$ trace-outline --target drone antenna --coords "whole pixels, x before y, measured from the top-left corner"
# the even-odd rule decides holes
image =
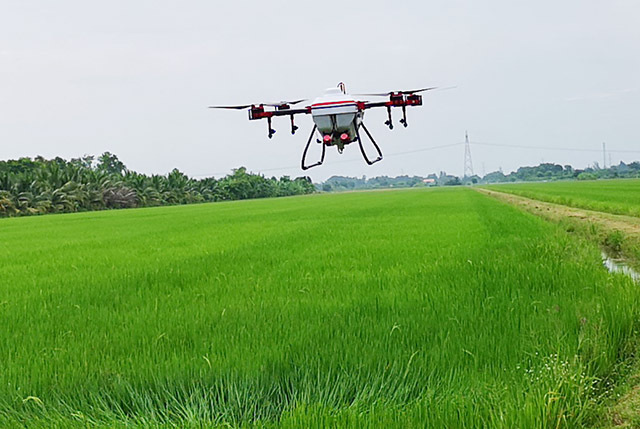
[[[340,82],[337,86],[341,91],[344,94],[346,94],[346,87],[344,83],[342,82]]]

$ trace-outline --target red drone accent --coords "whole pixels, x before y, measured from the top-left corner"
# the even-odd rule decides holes
[[[399,93],[392,93],[390,96],[390,100],[389,105],[394,106],[404,106],[405,104],[405,100],[404,96],[402,92],[397,92]]]
[[[407,97],[406,101],[406,105],[415,106],[421,106],[422,104],[422,95],[412,94]]]
[[[340,139],[343,141],[349,140],[350,137],[349,136],[347,133],[343,133],[340,135]]]
[[[274,112],[270,111],[265,111],[264,105],[261,104],[257,106],[255,105],[251,105],[251,107],[249,111],[249,119],[253,120],[258,119],[269,118],[274,116]]]

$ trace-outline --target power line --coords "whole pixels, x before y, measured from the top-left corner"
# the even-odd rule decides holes
[[[544,150],[567,151],[601,153],[601,149],[576,148],[562,147],[537,146],[521,145],[515,145],[487,142],[468,141],[469,145],[475,145],[499,147],[518,149]],[[389,158],[399,156],[458,146],[465,145],[465,173],[466,171],[466,147],[467,141],[461,142],[439,145],[413,150],[392,153],[384,155],[385,158]],[[276,167],[256,170],[257,173],[295,169],[299,167],[299,165]],[[191,177],[198,178],[203,178],[229,174],[229,171],[195,175]],[[640,150],[614,150],[608,149],[607,153],[640,153]],[[344,164],[360,162],[360,159],[352,159],[350,160],[343,160],[333,161],[332,164]]]
[[[445,148],[450,147],[458,146],[463,144],[465,143],[453,143],[451,144],[447,144],[420,149],[408,151],[400,152],[393,153],[388,155],[385,155],[385,157],[391,157],[403,155],[428,151]],[[351,160],[347,161],[341,161],[344,162],[350,162],[359,161],[357,160]]]
[[[521,149],[544,150],[572,151],[583,152],[596,152],[600,153],[603,151],[600,149],[574,148],[562,147],[552,147],[536,146],[516,145],[502,144],[498,143],[482,142],[471,141],[470,143],[474,145],[492,146],[512,148]],[[615,150],[608,149],[608,152],[621,153],[640,153],[640,150]]]
[[[452,143],[425,148],[388,154],[383,156],[387,158],[404,155],[435,150],[450,147],[458,146],[465,143]],[[298,165],[293,166],[279,167],[264,169],[260,169],[256,170],[257,173],[261,173],[265,172],[292,169],[301,167]],[[212,176],[228,174],[228,172],[219,172],[215,173],[194,175],[192,177],[196,178],[201,177],[212,177]],[[343,160],[333,161],[332,164],[344,164],[348,163],[361,162],[361,159],[353,159],[349,160]]]

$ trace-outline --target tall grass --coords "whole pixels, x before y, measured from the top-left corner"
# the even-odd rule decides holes
[[[635,344],[640,291],[623,276],[610,276],[600,265],[598,250],[563,233],[559,228],[474,192],[460,189],[334,194],[267,200],[1,220],[0,226],[0,425],[80,426],[177,426],[354,427],[572,427],[585,424],[598,412],[598,401]]]
[[[617,214],[640,217],[640,179],[612,179],[610,180],[584,181],[565,181],[542,183],[524,183],[487,186],[489,189],[516,194],[529,198],[575,207]]]

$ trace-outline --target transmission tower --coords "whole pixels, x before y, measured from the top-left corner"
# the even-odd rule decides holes
[[[470,145],[468,137],[468,134],[465,130],[465,145],[464,168],[464,177],[471,177],[474,175],[473,170],[472,160],[471,156]]]

